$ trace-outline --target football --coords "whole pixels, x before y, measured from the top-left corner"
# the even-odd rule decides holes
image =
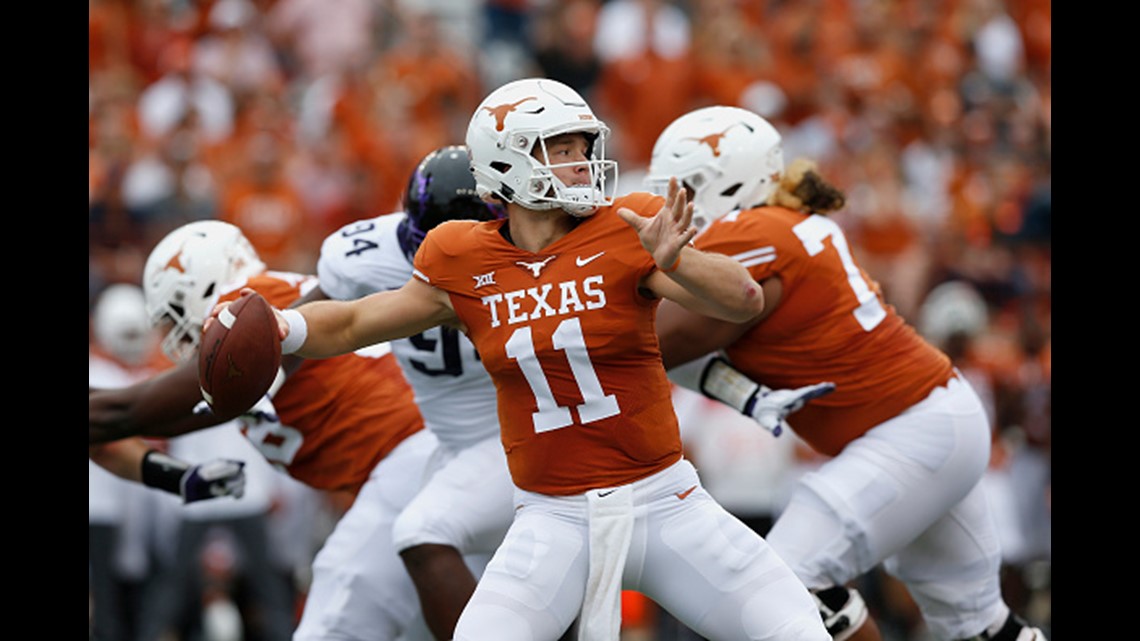
[[[244,294],[221,312],[202,337],[199,354],[198,373],[202,395],[215,414],[227,419],[235,417],[250,409],[271,387],[280,367],[282,355],[276,319],[271,306],[263,296],[255,292]]]

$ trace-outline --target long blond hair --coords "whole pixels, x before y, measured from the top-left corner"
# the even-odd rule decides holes
[[[768,204],[810,213],[826,214],[840,209],[844,206],[846,197],[843,192],[829,183],[818,174],[816,162],[803,158],[796,158],[786,169],[776,189],[768,199]]]

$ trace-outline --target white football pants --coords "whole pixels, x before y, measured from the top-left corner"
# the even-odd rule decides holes
[[[501,440],[497,434],[458,451],[440,445],[428,464],[429,479],[395,522],[393,537],[396,550],[400,551],[419,544],[429,543],[453,546],[465,555],[480,554],[490,556],[502,541],[514,517],[514,490]]]
[[[408,574],[392,543],[392,527],[396,517],[421,487],[428,461],[437,444],[436,438],[426,428],[404,440],[375,467],[351,506],[338,522],[314,560],[312,581],[301,620],[293,637],[294,641],[358,641],[401,638],[428,641],[432,639],[424,624],[418,597]]]
[[[714,641],[830,641],[815,605],[805,587],[759,535],[732,516],[701,487],[695,468],[683,459],[669,468],[627,486],[632,534],[621,572],[621,588],[642,592],[702,636]],[[589,575],[590,544],[588,499],[586,495],[550,496],[515,490],[516,515],[504,541],[491,560],[457,626],[455,641],[555,641],[574,621],[582,607]],[[589,493],[606,495],[607,488]]]
[[[843,585],[884,562],[884,568],[906,584],[932,633],[940,639],[959,639],[975,635],[1006,616],[1009,610],[1001,598],[999,578],[1001,555],[998,535],[981,481],[990,457],[991,431],[982,402],[966,381],[956,377],[901,414],[871,429],[818,469],[803,476],[766,539],[810,589]]]

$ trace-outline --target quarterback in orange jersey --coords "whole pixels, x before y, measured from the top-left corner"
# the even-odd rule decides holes
[[[270,463],[316,490],[349,491],[356,497],[313,561],[313,578],[294,640],[338,638],[349,639],[395,638],[402,634],[426,634],[413,585],[392,544],[392,523],[416,492],[436,440],[424,427],[411,390],[385,344],[329,359],[308,361],[287,358],[270,394],[241,417],[243,433]],[[151,322],[168,328],[161,346],[177,367],[125,389],[93,390],[89,397],[89,438],[93,443],[129,435],[171,436],[205,428],[232,418],[194,411],[200,402],[196,352],[206,314],[220,300],[235,300],[241,287],[255,289],[274,305],[287,306],[318,283],[314,276],[268,271],[238,227],[214,220],[191,223],[173,231],[150,252],[144,271],[146,302]]]
[[[415,257],[413,277],[402,287],[346,302],[318,301],[278,313],[283,352],[323,358],[444,324],[462,330],[474,343],[496,387],[502,438],[515,488],[515,518],[457,623],[454,640],[555,641],[577,620],[581,639],[616,639],[620,628],[620,590],[637,590],[656,601],[696,632],[714,641],[772,638],[827,641],[829,637],[808,591],[760,536],[729,514],[702,488],[694,467],[683,458],[675,414],[654,331],[655,309],[667,297],[696,312],[743,323],[764,309],[759,287],[735,260],[693,248],[692,208],[675,184],[664,199],[639,193],[614,200],[616,164],[604,157],[608,129],[574,90],[550,79],[524,79],[501,86],[484,99],[469,123],[466,141],[479,195],[505,205],[508,219],[482,222],[448,221],[428,232]]]
[[[836,383],[834,392],[803,407],[794,418],[796,433],[819,452],[834,457],[802,479],[766,538],[812,591],[835,640],[880,638],[859,594],[845,585],[879,564],[907,585],[931,631],[941,640],[1044,641],[1044,634],[1012,614],[1000,594],[998,537],[980,481],[990,458],[991,431],[983,403],[942,352],[927,342],[885,302],[879,288],[855,262],[841,227],[824,215],[843,206],[844,194],[821,178],[810,161],[797,160],[785,171],[779,132],[760,116],[740,108],[719,106],[696,110],[675,120],[658,138],[647,180],[652,190],[668,190],[676,178],[691,193],[702,230],[694,244],[703,250],[727,254],[741,263],[764,289],[766,308],[757,318],[741,325],[700,317],[677,305],[661,304],[658,327],[665,366],[698,373],[705,393],[739,407],[758,383],[740,381],[740,375],[778,387],[795,387],[824,380]]]
[[[509,243],[501,233],[505,226],[461,222],[442,224],[416,257],[417,272],[435,287],[447,291],[458,318],[478,320],[466,323],[467,334],[478,347],[488,371],[497,372],[496,385],[505,402],[499,404],[503,442],[514,483],[523,490],[552,495],[579,495],[591,489],[624,485],[657,472],[680,459],[681,443],[670,395],[670,384],[662,369],[652,328],[655,303],[639,292],[640,281],[657,268],[628,225],[612,211],[581,219],[571,233],[533,253]],[[660,199],[647,194],[633,194],[619,203],[639,213],[660,209]]]

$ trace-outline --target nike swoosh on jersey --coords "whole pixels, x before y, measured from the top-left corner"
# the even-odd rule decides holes
[[[580,267],[584,266],[603,255],[606,251],[603,251],[591,256],[584,259],[580,256],[576,257],[576,265]]]
[[[684,500],[695,490],[697,486],[695,485],[682,492],[676,493],[675,494],[680,500]]]

